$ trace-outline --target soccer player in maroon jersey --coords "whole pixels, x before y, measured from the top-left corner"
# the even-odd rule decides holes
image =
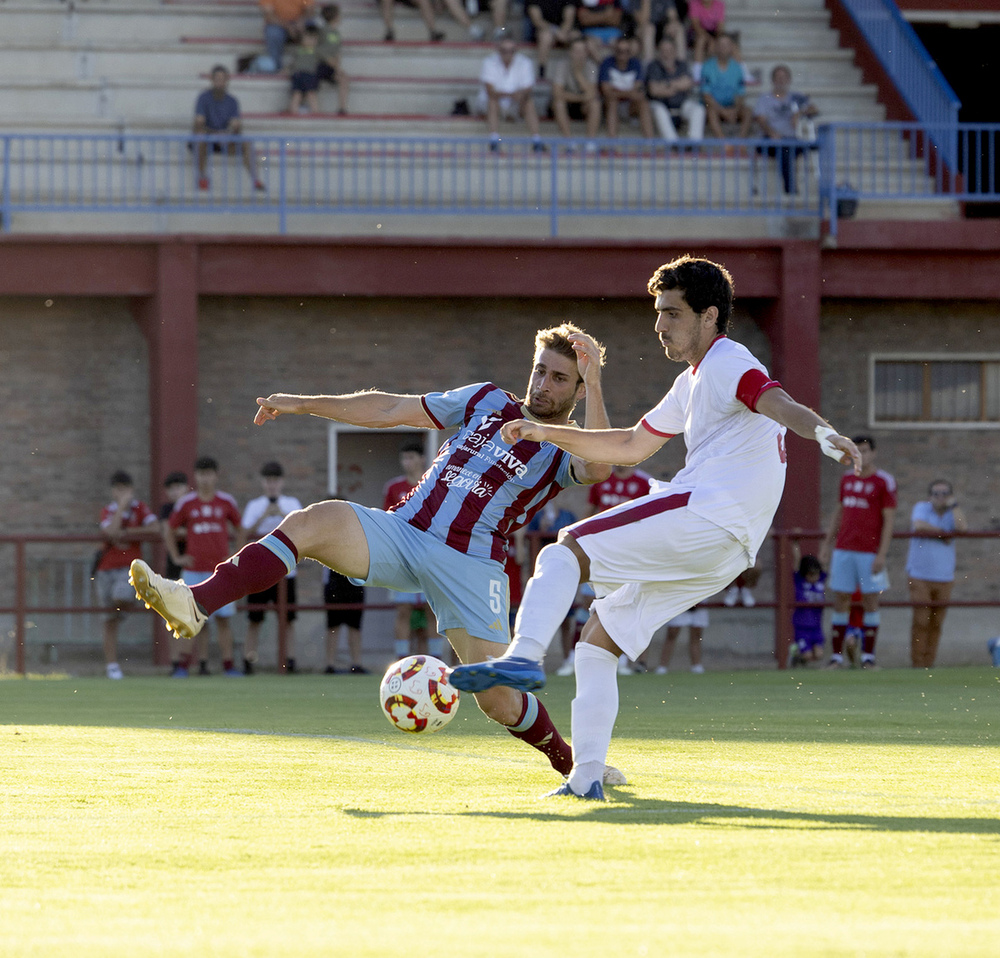
[[[216,567],[215,575],[192,588],[161,578],[140,561],[130,568],[137,593],[180,637],[197,634],[209,613],[241,597],[276,584],[301,558],[312,558],[361,583],[409,592],[424,591],[441,628],[461,661],[468,662],[502,654],[509,639],[509,584],[504,569],[508,538],[565,486],[602,481],[611,467],[567,454],[547,443],[503,441],[500,431],[505,423],[522,419],[566,425],[578,401],[585,401],[587,427],[608,428],[601,384],[602,347],[578,328],[565,324],[536,334],[534,361],[523,400],[491,383],[470,384],[448,392],[407,395],[368,391],[349,395],[305,396],[278,394],[259,399],[255,421],[259,426],[286,414],[307,414],[373,428],[404,426],[423,429],[457,427],[411,495],[388,512],[330,499],[287,515],[276,530]],[[559,773],[569,774],[573,753],[552,722],[543,704],[532,693],[499,688],[475,696],[480,709],[516,736],[544,754]],[[622,782],[621,773],[608,768],[604,780]]]

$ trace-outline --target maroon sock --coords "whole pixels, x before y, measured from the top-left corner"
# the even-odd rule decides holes
[[[846,632],[848,627],[846,624],[833,624],[831,631],[831,646],[832,654],[842,655],[845,639]]]
[[[877,639],[878,630],[878,626],[865,625],[863,628],[862,647],[863,654],[869,654],[873,655]]]
[[[532,746],[545,755],[554,769],[563,776],[569,775],[573,765],[572,751],[570,746],[558,732],[544,706],[535,696],[522,693],[523,703],[520,716],[516,725],[508,728],[509,733]],[[534,721],[525,729],[520,728],[528,716],[529,707],[537,706],[537,712]]]
[[[263,544],[269,538],[277,539],[298,560],[298,554],[293,542],[278,529],[260,541],[248,544],[235,556],[217,566],[213,575],[204,582],[191,588],[195,599],[209,615],[226,605],[253,593],[260,592],[276,584],[289,573],[283,558]]]

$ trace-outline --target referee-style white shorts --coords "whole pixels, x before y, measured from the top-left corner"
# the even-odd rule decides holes
[[[729,532],[687,509],[688,493],[663,493],[620,504],[611,509],[566,528],[590,559],[591,579],[598,597],[592,607],[608,634],[628,657],[636,660],[649,644],[657,628],[729,585],[749,565],[746,550]]]

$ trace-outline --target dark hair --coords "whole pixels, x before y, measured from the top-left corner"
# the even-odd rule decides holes
[[[806,554],[801,557],[798,569],[799,576],[805,577],[814,572],[822,572],[822,568],[821,564],[816,556],[810,554]]]
[[[110,485],[115,486],[133,486],[133,478],[129,473],[123,470],[116,470],[111,476],[110,481]]]
[[[947,487],[948,493],[949,495],[953,493],[953,487],[951,482],[945,479],[936,479],[929,484],[928,489],[928,495],[932,494],[935,486],[943,485]]]
[[[583,333],[583,330],[571,323],[562,323],[561,325],[537,331],[535,339],[535,355],[543,349],[550,349],[576,363],[578,358],[572,347],[572,343],[568,337],[575,333]],[[605,348],[602,344],[597,343],[600,359],[600,363],[603,367],[605,359]]]
[[[340,9],[339,5],[335,3],[326,4],[322,7],[320,12],[323,19],[329,22],[337,18],[340,14]]]
[[[210,70],[210,75],[213,75],[218,72],[222,72],[228,76],[230,75],[229,69],[225,66],[221,64],[217,64]]]
[[[195,461],[194,468],[196,471],[203,470],[207,470],[218,471],[218,463],[213,457],[207,456],[202,456]]]
[[[682,292],[687,303],[696,314],[701,314],[714,305],[717,309],[716,329],[720,333],[726,333],[730,326],[734,297],[734,287],[732,277],[724,267],[707,259],[684,255],[658,268],[646,286],[651,295],[656,296],[663,291],[677,289]]]
[[[852,437],[852,441],[857,445],[864,443],[868,445],[872,450],[876,450],[876,444],[874,439],[871,435],[860,434]]]
[[[304,27],[302,35],[320,37],[320,31],[318,27],[314,24],[310,23]]]
[[[188,477],[184,472],[178,471],[173,471],[167,475],[164,481],[164,488],[178,483],[188,484]]]
[[[411,439],[404,442],[400,448],[400,454],[408,452],[414,452],[424,456],[426,453],[426,448],[424,443],[418,439]]]
[[[784,71],[788,76],[790,81],[792,77],[791,69],[785,64],[778,64],[771,70],[771,79],[773,81],[778,71]]]
[[[280,477],[284,475],[283,468],[279,462],[275,461],[270,461],[261,466],[260,475],[263,477]]]

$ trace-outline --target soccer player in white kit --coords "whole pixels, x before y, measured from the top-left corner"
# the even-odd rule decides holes
[[[522,420],[504,424],[504,438],[552,443],[575,456],[606,463],[634,465],[650,457],[672,436],[683,433],[688,453],[683,470],[652,494],[564,528],[558,542],[543,548],[517,617],[515,638],[502,658],[454,668],[450,681],[460,689],[474,692],[500,684],[522,690],[540,688],[546,679],[541,662],[582,581],[591,581],[598,596],[576,652],[577,693],[572,705],[573,768],[566,782],[551,794],[603,800],[602,774],[618,709],[617,663],[620,653],[637,659],[662,624],[728,585],[739,573],[752,566],[780,501],[785,481],[785,429],[819,442],[824,454],[860,470],[858,448],[810,409],[794,401],[745,347],[727,338],[734,290],[729,272],[711,261],[684,256],[659,268],[648,283],[657,311],[656,331],[668,359],[689,364],[659,404],[630,429],[583,430]]]

